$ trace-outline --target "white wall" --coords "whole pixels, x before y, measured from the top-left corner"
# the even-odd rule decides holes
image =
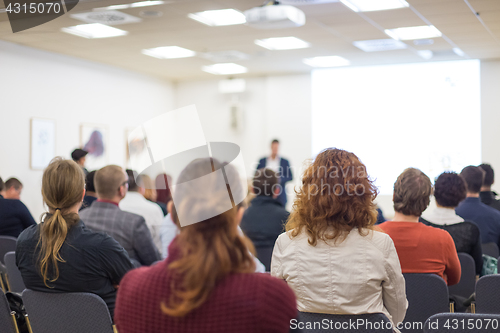
[[[15,175],[25,184],[21,200],[27,205],[36,221],[43,211],[40,190],[42,171],[30,170],[29,158],[30,146],[30,117],[37,117],[56,119],[56,154],[70,159],[70,152],[80,145],[80,124],[85,123],[108,124],[110,138],[109,163],[125,165],[125,128],[134,127],[146,120],[164,112],[172,110],[174,103],[173,88],[171,83],[112,67],[55,54],[0,41],[0,175],[4,180]]]

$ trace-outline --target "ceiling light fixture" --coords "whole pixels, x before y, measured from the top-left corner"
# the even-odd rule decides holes
[[[217,75],[221,75],[240,74],[245,73],[248,71],[246,67],[233,63],[218,63],[220,64],[215,64],[202,67],[202,70],[208,73],[214,74]]]
[[[464,51],[457,47],[455,47],[452,49],[455,54],[459,56],[464,57],[465,55]]]
[[[416,52],[418,53],[417,54],[424,59],[427,60],[431,59],[433,56],[433,52],[430,50],[420,50]]]
[[[357,41],[353,42],[353,45],[362,50],[366,52],[388,51],[389,50],[405,49],[408,48],[406,44],[398,40],[392,39],[376,39],[378,40],[373,40]]]
[[[321,56],[317,57],[307,58],[303,59],[304,63],[312,67],[333,67],[346,66],[350,65],[350,61],[342,57],[338,56]]]
[[[128,34],[128,31],[126,31],[98,23],[93,23],[89,24],[85,24],[64,28],[61,29],[63,32],[86,38],[90,39],[99,38],[103,38],[123,36]]]
[[[160,59],[170,59],[181,58],[192,57],[196,55],[196,52],[181,47],[175,46],[167,46],[163,47],[159,47],[148,49],[142,49],[142,54],[146,55]]]
[[[211,26],[224,26],[242,24],[246,23],[246,19],[244,14],[236,10],[232,9],[223,9],[221,10],[212,10],[188,14],[188,17],[201,23]]]
[[[433,25],[428,26],[406,27],[393,29],[389,29],[383,30],[387,35],[396,40],[408,40],[421,39],[441,37],[442,33]]]
[[[170,3],[171,1],[166,2],[166,1],[153,0],[151,1],[145,1],[137,2],[129,4],[113,5],[105,7],[94,8],[93,10],[95,11],[110,10],[116,10],[132,8],[139,7],[144,7],[148,6],[161,5],[166,3]]]
[[[276,38],[270,38],[258,40],[255,40],[255,44],[270,50],[283,50],[296,49],[307,48],[311,45],[309,43],[295,37],[280,37]]]
[[[374,11],[387,10],[401,8],[409,7],[409,4],[404,0],[340,0],[342,3],[352,10],[356,12],[363,12]]]

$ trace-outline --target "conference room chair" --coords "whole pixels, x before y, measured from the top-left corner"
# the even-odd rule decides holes
[[[473,258],[469,254],[465,253],[458,253],[459,260],[461,265],[461,277],[459,283],[455,285],[447,287],[450,295],[456,295],[467,299],[473,294],[475,290],[476,280],[476,273],[475,262]]]
[[[487,275],[482,277],[477,281],[476,286],[475,309],[475,313],[490,314],[500,314],[500,275]]]
[[[8,291],[7,278],[6,279],[7,270],[4,261],[4,257],[6,253],[11,251],[15,251],[16,247],[16,243],[17,239],[13,237],[7,236],[0,236],[0,286],[4,292]]]
[[[500,256],[500,252],[497,244],[493,242],[489,242],[491,243],[486,243],[482,244],[482,253],[493,257],[496,258],[497,258]]]
[[[4,293],[0,292],[0,327],[2,333],[19,333],[14,313],[10,308],[6,297]]]
[[[273,252],[274,246],[270,246],[272,247],[255,247],[256,253],[256,255],[260,262],[265,266],[266,270],[266,271],[270,271],[272,254]]]
[[[22,296],[26,311],[29,317],[29,322],[34,333],[51,333],[60,332],[83,333],[117,333],[105,302],[99,296],[89,293],[46,293],[25,289]]]
[[[7,269],[7,275],[8,287],[11,292],[17,293],[21,294],[25,288],[25,286],[20,272],[16,264],[15,253],[12,251],[5,254],[4,259],[5,264]]]
[[[448,287],[446,283],[440,276],[433,274],[427,274],[405,273],[404,276],[406,283],[406,295],[409,303],[404,322],[402,323],[403,327],[399,330],[404,333],[415,332],[423,333],[423,325],[427,319],[436,314],[446,312],[453,312],[453,307],[449,300]]]
[[[299,312],[296,322],[291,321],[290,329],[290,333],[319,333],[330,332],[359,333],[392,333],[391,325],[392,325],[388,318],[383,313],[350,315],[342,314],[329,314],[315,313]]]
[[[500,315],[486,314],[456,313],[441,313],[443,314],[438,314],[431,317],[426,321],[424,328],[424,333],[440,332],[461,333],[479,332],[486,333],[497,333],[500,328]]]

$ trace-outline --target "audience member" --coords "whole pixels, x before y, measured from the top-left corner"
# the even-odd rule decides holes
[[[97,200],[97,196],[94,183],[94,179],[96,171],[92,171],[87,174],[85,180],[85,185],[86,191],[82,206],[81,206],[80,210],[81,210],[88,207],[96,200]]]
[[[110,165],[101,169],[96,172],[94,181],[98,198],[89,208],[83,209],[80,213],[81,218],[87,227],[92,230],[106,233],[113,238],[127,251],[130,258],[136,261],[141,265],[149,265],[161,259],[160,255],[154,244],[149,230],[143,217],[133,213],[123,211],[119,207],[119,203],[126,195],[128,183],[128,176],[121,167],[114,165]]]
[[[170,189],[170,184],[172,184],[172,177],[169,175],[165,174],[161,174],[156,177],[155,182],[155,186],[157,194],[157,197],[156,201],[162,203],[166,205],[168,204],[168,202],[172,200],[172,195]]]
[[[479,227],[482,244],[486,243],[495,242],[500,248],[500,212],[493,208],[481,202],[479,197],[481,188],[483,184],[484,172],[482,168],[474,166],[467,166],[461,171],[460,175],[465,181],[467,185],[467,192],[466,199],[460,203],[456,210],[457,214],[466,220],[475,222],[474,223]]]
[[[319,153],[313,163],[305,170],[302,180],[302,186],[298,192],[289,218],[286,225],[286,232],[278,237],[274,249],[271,265],[271,275],[286,281],[295,292],[299,310],[304,312],[356,314],[367,313],[383,313],[395,324],[402,322],[406,314],[407,304],[405,293],[405,283],[394,244],[389,236],[373,229],[377,216],[376,206],[373,201],[376,196],[376,188],[367,175],[365,167],[354,154],[340,149],[330,148]]]
[[[74,162],[60,158],[54,158],[44,172],[42,180],[42,195],[44,203],[48,209],[41,223],[30,227],[21,233],[17,241],[16,254],[16,263],[21,273],[25,287],[36,291],[57,293],[64,292],[90,292],[99,296],[106,302],[112,317],[114,309],[117,286],[127,271],[133,268],[127,253],[114,239],[107,235],[89,230],[79,218],[78,211],[82,203],[85,192],[84,186],[85,178],[80,166]]]
[[[144,189],[144,197],[148,200],[157,204],[161,209],[163,213],[163,217],[164,216],[168,214],[166,204],[157,201],[157,193],[155,187],[155,185],[152,180],[148,175],[141,175],[140,180],[141,178],[141,184]]]
[[[250,240],[239,233],[237,226],[244,212],[236,206],[224,212],[223,203],[227,201],[228,195],[226,186],[220,186],[216,176],[207,176],[205,171],[211,167],[211,161],[220,168],[218,161],[206,158],[193,161],[180,173],[179,180],[188,185],[176,188],[176,204],[172,212],[173,219],[178,226],[188,215],[196,219],[208,215],[213,217],[182,227],[179,234],[170,246],[168,259],[149,268],[140,268],[129,273],[123,280],[118,294],[115,322],[120,333],[152,333],[165,332],[174,333],[197,332],[211,333],[258,332],[289,332],[289,322],[297,316],[295,297],[292,291],[285,283],[266,274],[253,274],[255,265],[249,251],[252,247]],[[190,185],[187,181],[197,178],[197,185]],[[234,176],[225,171],[229,179]],[[222,213],[212,215],[216,210]],[[195,222],[190,219],[184,223]],[[200,182],[204,183],[200,189]]]
[[[125,197],[120,203],[120,207],[122,210],[134,213],[143,216],[150,231],[155,245],[160,252],[161,250],[160,229],[164,216],[160,207],[155,203],[148,201],[144,196],[145,189],[141,183],[140,176],[138,176],[136,181],[135,176],[135,172],[131,170],[126,170],[128,177],[128,181],[129,187],[128,192]]]
[[[500,211],[500,200],[496,199],[497,193],[491,190],[491,187],[494,182],[494,172],[492,167],[488,164],[482,164],[478,166],[485,172],[483,184],[480,190],[480,196],[481,202],[495,209]]]
[[[85,175],[86,175],[89,173],[87,169],[85,168],[86,156],[88,153],[88,151],[81,149],[76,149],[72,152],[71,156],[74,161],[81,167]]]
[[[256,171],[253,181],[253,185],[252,189],[256,196],[252,201],[250,206],[244,213],[241,224],[241,228],[247,237],[251,239],[255,247],[273,247],[277,238],[284,230],[284,224],[289,216],[288,212],[276,199],[279,194],[279,177],[275,171],[265,168]]]
[[[32,225],[36,224],[28,209],[20,200],[10,199],[6,199],[0,194],[0,236],[9,236],[17,238],[22,231]],[[0,193],[4,190],[5,186],[3,181],[0,177]]]
[[[446,230],[452,237],[457,251],[469,254],[474,258],[476,266],[476,274],[480,276],[483,263],[482,254],[480,232],[476,224],[472,222],[466,221],[455,213],[455,209],[462,200],[466,199],[467,188],[464,180],[458,174],[451,172],[444,172],[436,180],[434,186],[434,195],[436,202],[436,208],[429,212],[426,211],[421,219],[424,224],[434,227]]]
[[[385,222],[379,225],[393,240],[399,257],[403,273],[435,273],[444,279],[448,285],[453,285],[459,282],[461,275],[461,267],[452,237],[447,231],[431,227],[419,222],[420,215],[429,206],[432,186],[429,178],[420,170],[413,168],[408,168],[398,177],[394,185],[394,191],[393,198],[395,214],[393,220]]]
[[[4,189],[2,192],[2,194],[5,199],[9,199],[20,200],[21,193],[23,188],[23,184],[16,178],[9,178],[4,184]]]
[[[278,155],[279,151],[279,141],[276,139],[274,139],[271,144],[271,155],[260,159],[257,168],[258,169],[268,168],[279,174],[280,186],[280,192],[277,199],[285,208],[287,199],[286,191],[285,187],[287,182],[291,181],[293,177],[289,161],[286,159]]]

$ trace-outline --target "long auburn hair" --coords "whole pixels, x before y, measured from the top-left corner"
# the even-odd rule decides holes
[[[292,238],[298,236],[304,228],[309,237],[308,243],[315,246],[318,240],[324,240],[343,241],[347,235],[352,229],[357,228],[360,234],[366,234],[364,229],[371,229],[375,223],[377,218],[376,206],[373,201],[377,195],[376,188],[366,172],[366,167],[353,153],[334,148],[328,148],[319,153],[315,159],[304,172],[301,188],[296,192],[296,196],[291,213],[286,224],[286,230]]]
[[[55,157],[44,171],[42,181],[42,194],[43,200],[48,209],[42,218],[37,246],[40,250],[38,258],[39,262],[39,269],[45,285],[50,288],[48,282],[53,282],[57,280],[59,276],[58,262],[65,262],[59,252],[65,241],[68,231],[72,225],[76,224],[79,220],[78,214],[69,212],[69,209],[82,200],[83,193],[85,185],[85,178],[82,168],[75,162],[70,160],[66,160],[60,157]]]
[[[165,314],[176,317],[181,317],[186,315],[203,304],[208,298],[218,282],[228,275],[234,273],[253,273],[255,269],[255,263],[251,253],[255,252],[250,240],[238,231],[236,219],[240,206],[235,206],[221,214],[197,223],[182,227],[180,233],[174,241],[179,252],[178,258],[169,264],[168,268],[171,274],[169,299],[161,304],[161,309]],[[175,223],[180,227],[179,210],[187,209],[203,211],[206,207],[219,205],[221,198],[227,197],[227,188],[214,189],[210,197],[198,198],[197,193],[188,191],[180,201],[175,201],[179,206],[172,208],[172,217]],[[199,159],[190,163],[179,177],[179,183],[188,178],[193,179],[206,175],[203,165],[210,161],[219,168],[220,164],[214,159]],[[226,175],[231,177],[227,170],[231,166],[225,165]],[[207,181],[206,186],[214,185],[211,181]],[[207,188],[216,188],[215,185]],[[235,182],[228,181],[233,185]]]

